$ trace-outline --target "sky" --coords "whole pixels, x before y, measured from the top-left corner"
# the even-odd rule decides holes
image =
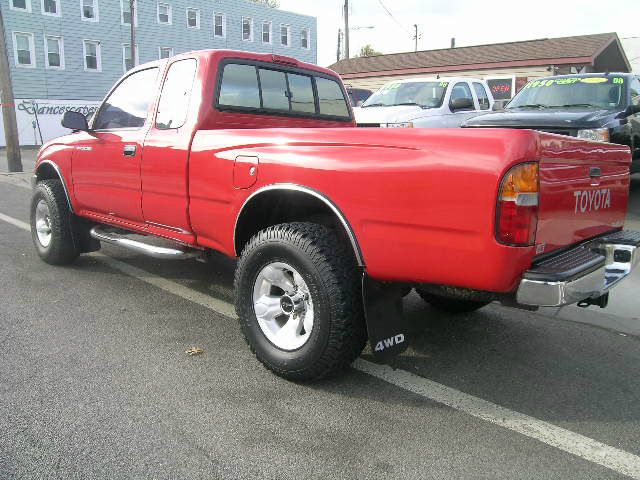
[[[374,49],[383,53],[414,51],[413,25],[417,23],[420,36],[418,43],[418,50],[449,48],[451,36],[456,38],[456,46],[464,46],[596,33],[617,32],[620,37],[640,37],[640,0],[617,0],[613,1],[591,0],[529,0],[511,1],[447,0],[350,0],[351,55],[356,55],[364,44],[371,44]],[[344,27],[342,11],[343,0],[279,0],[281,9],[318,17],[318,65],[327,66],[336,61],[338,28]],[[371,25],[374,29],[354,29]]]

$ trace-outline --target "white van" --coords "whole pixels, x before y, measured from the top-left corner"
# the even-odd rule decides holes
[[[442,77],[438,78],[415,78],[388,82],[372,95],[358,108],[354,108],[356,123],[361,127],[402,127],[431,128],[460,127],[464,121],[474,116],[491,111],[494,101],[486,82],[479,79],[455,77]]]

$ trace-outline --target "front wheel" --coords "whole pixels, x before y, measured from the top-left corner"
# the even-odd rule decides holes
[[[30,219],[32,238],[37,252],[41,259],[50,264],[58,265],[67,264],[76,259],[80,253],[74,238],[71,221],[71,214],[61,181],[56,179],[49,179],[38,183],[33,194],[31,204]]]
[[[321,225],[309,223],[290,223],[277,225],[261,231],[250,240],[242,252],[235,276],[235,305],[245,339],[259,361],[278,375],[293,380],[312,380],[326,376],[346,367],[361,353],[366,341],[366,330],[361,295],[361,284],[356,263],[352,254],[331,230]]]

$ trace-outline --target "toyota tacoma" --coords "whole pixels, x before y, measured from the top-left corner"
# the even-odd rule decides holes
[[[205,258],[212,249],[238,259],[235,277],[235,306],[246,341],[259,360],[276,374],[295,380],[316,379],[343,368],[359,356],[368,339],[373,353],[381,358],[404,351],[409,341],[401,299],[412,287],[435,308],[453,312],[473,311],[493,301],[526,309],[571,304],[606,306],[609,290],[630,273],[640,260],[640,233],[623,230],[629,190],[630,149],[626,146],[596,143],[532,130],[494,129],[357,129],[345,89],[335,72],[286,57],[233,51],[214,50],[187,53],[135,67],[124,75],[111,90],[89,123],[79,112],[66,112],[62,124],[73,132],[45,144],[38,153],[31,206],[32,240],[41,259],[53,265],[67,264],[107,242],[160,258]]]

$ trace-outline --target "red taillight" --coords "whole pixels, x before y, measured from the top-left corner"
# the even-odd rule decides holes
[[[503,179],[498,198],[497,213],[496,236],[498,241],[505,244],[517,246],[528,246],[534,244],[538,220],[539,186],[539,172],[537,163],[527,163],[518,165],[509,170]]]

